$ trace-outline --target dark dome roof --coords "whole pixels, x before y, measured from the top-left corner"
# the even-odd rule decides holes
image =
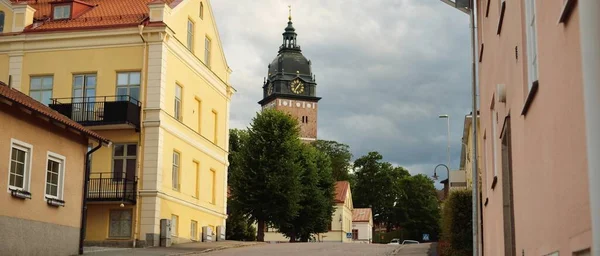
[[[277,73],[282,71],[286,73],[297,73],[310,76],[311,74],[310,62],[307,58],[303,56],[301,52],[295,51],[282,51],[271,63],[269,69],[269,74],[274,75]]]

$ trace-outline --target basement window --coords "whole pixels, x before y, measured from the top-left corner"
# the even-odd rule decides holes
[[[58,5],[53,7],[53,19],[56,20],[64,19],[68,19],[70,18],[71,10],[71,5]]]

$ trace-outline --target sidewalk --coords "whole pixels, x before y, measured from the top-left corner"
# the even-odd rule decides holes
[[[84,255],[95,256],[130,256],[134,255],[165,256],[172,256],[195,255],[212,251],[233,248],[249,246],[259,245],[264,243],[256,242],[224,241],[221,241],[223,242],[193,243],[179,244],[168,247],[135,248],[119,248],[97,247],[88,247],[84,248]]]

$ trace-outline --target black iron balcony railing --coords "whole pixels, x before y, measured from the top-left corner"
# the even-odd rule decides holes
[[[129,124],[139,131],[140,123],[140,115],[141,105],[139,101],[126,95],[120,96],[84,97],[62,98],[56,98],[52,99],[52,103],[49,107],[77,122],[85,126],[111,125],[122,124]]]
[[[137,180],[136,176],[123,174],[117,175],[113,173],[91,173],[88,188],[88,202],[119,202],[136,203],[137,185]]]

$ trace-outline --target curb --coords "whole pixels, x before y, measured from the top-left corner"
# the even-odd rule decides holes
[[[241,244],[230,246],[224,246],[206,249],[199,251],[197,251],[182,253],[169,254],[166,256],[177,256],[192,255],[196,255],[210,252],[217,251],[234,248],[248,247],[251,246],[261,245],[263,243],[256,243],[252,244]]]

